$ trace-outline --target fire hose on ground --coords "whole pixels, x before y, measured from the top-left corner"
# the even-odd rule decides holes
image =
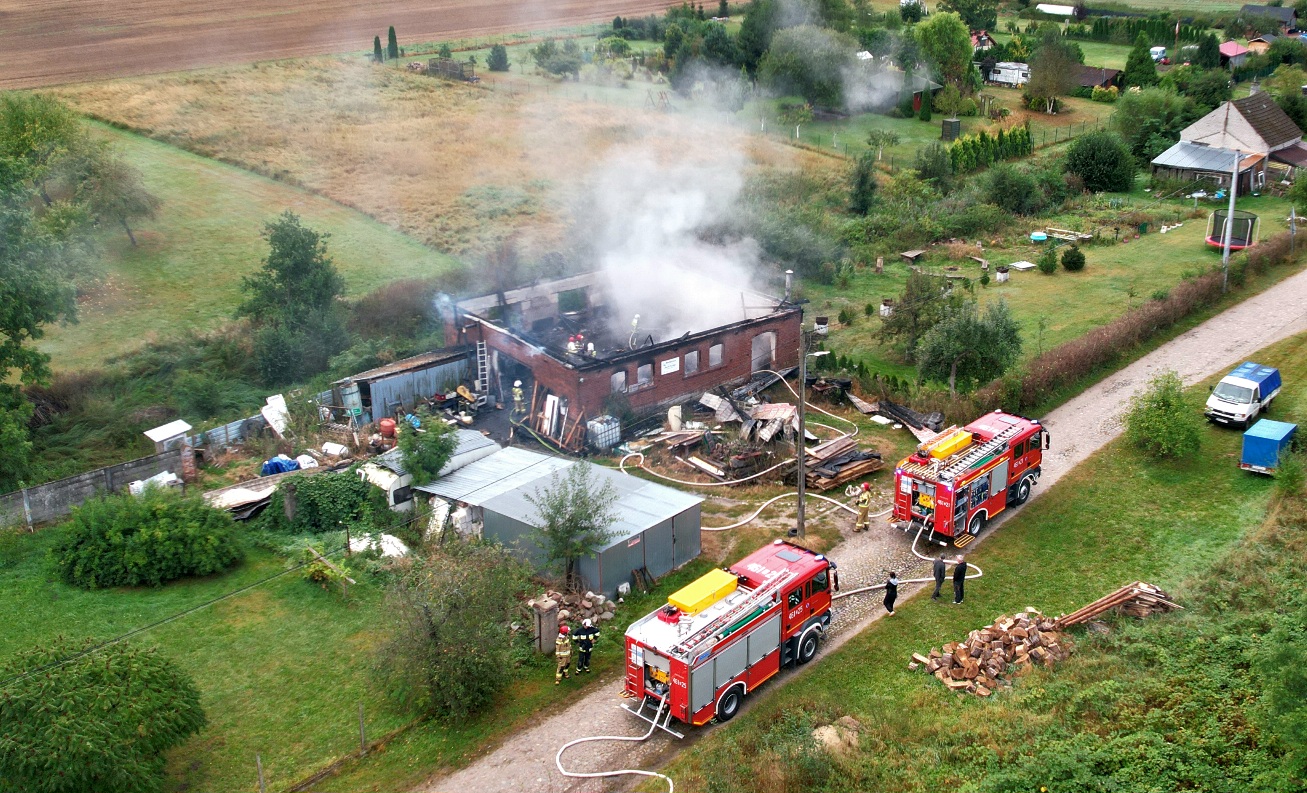
[[[668,784],[668,793],[674,793],[674,782],[669,776],[656,772],[637,769],[624,769],[590,772],[575,772],[566,770],[561,761],[564,752],[571,747],[582,743],[598,741],[611,741],[642,742],[648,739],[658,727],[658,722],[668,704],[665,699],[659,706],[647,732],[640,736],[594,736],[575,739],[563,745],[556,754],[556,765],[560,773],[565,777],[589,779],[594,778],[605,778],[628,775],[660,778]]]
[[[857,588],[832,595],[832,602],[849,596],[885,589],[885,583]],[[924,523],[915,536],[911,549],[913,554],[924,561],[934,561],[929,557],[919,552],[916,546],[925,527]],[[968,580],[983,577],[983,571],[976,565],[968,563],[968,567],[975,571],[974,575],[969,574],[964,577]],[[929,583],[934,582],[935,578],[901,579],[898,584],[921,583]]]

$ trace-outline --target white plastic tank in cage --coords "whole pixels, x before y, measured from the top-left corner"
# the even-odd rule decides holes
[[[618,445],[621,441],[621,424],[618,418],[610,416],[602,416],[587,422],[587,435],[589,444],[599,450],[608,450]]]

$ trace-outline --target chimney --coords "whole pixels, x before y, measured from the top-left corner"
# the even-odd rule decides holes
[[[792,291],[792,282],[793,270],[785,270],[785,282],[784,301],[790,303]]]

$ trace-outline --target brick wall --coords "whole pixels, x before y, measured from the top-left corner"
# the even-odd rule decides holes
[[[627,400],[637,410],[691,399],[717,386],[738,384],[748,379],[752,372],[752,347],[755,336],[770,332],[776,335],[774,368],[781,369],[797,366],[802,313],[797,307],[753,320],[738,323],[625,355],[620,360],[577,367],[569,366],[516,337],[491,325],[480,323],[468,335],[480,335],[488,347],[530,367],[538,384],[552,393],[568,400],[573,411],[579,406],[588,417],[603,415],[605,401],[613,390],[612,375],[625,372]],[[698,352],[697,372],[687,373],[687,354]],[[712,348],[721,345],[721,362],[715,365],[710,363]],[[639,383],[641,366],[648,366],[648,383]]]

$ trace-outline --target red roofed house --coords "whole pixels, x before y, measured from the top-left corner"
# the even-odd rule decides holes
[[[1220,45],[1221,65],[1236,68],[1243,65],[1251,50],[1234,41],[1226,41]]]
[[[978,51],[986,51],[990,49],[994,46],[994,41],[990,35],[983,29],[978,31],[973,31],[970,36],[973,50]]]

